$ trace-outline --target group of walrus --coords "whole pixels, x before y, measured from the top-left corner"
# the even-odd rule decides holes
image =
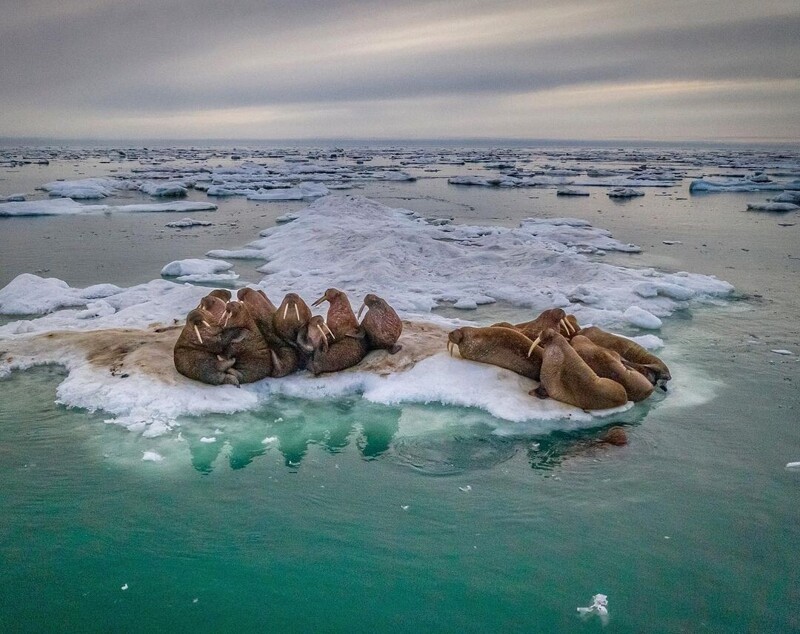
[[[312,306],[329,301],[328,317],[314,316],[304,300],[295,293],[288,293],[277,308],[263,290],[246,287],[238,290],[236,301],[229,290],[217,289],[204,296],[198,306],[187,314],[185,325],[175,345],[173,354],[176,370],[186,377],[212,385],[241,385],[270,377],[275,378],[286,376],[301,369],[307,369],[315,375],[346,369],[359,363],[370,350],[385,349],[392,353],[399,351],[397,341],[402,331],[402,322],[392,307],[377,295],[367,294],[357,318],[345,293],[331,287]],[[357,320],[364,308],[368,309],[362,321]]]
[[[607,332],[596,326],[581,328],[574,315],[567,315],[560,307],[543,311],[535,320],[517,324],[502,322],[484,328],[462,327],[449,333],[448,349],[452,352],[456,347],[462,358],[496,365],[541,382],[530,394],[543,398],[550,397],[586,410],[607,409],[623,405],[628,401],[639,402],[649,397],[657,385],[665,390],[672,375],[663,361],[630,339]]]
[[[288,293],[277,308],[262,289],[239,288],[236,301],[229,290],[218,289],[208,293],[190,313],[174,348],[174,366],[183,376],[212,385],[241,385],[270,377],[277,378],[305,369],[316,375],[348,369],[358,364],[372,350],[387,350],[391,355],[399,351],[403,324],[395,311],[383,298],[368,293],[356,316],[345,293],[332,287],[311,305],[330,304],[326,316],[316,315],[297,293]],[[550,397],[585,410],[609,409],[648,398],[657,386],[665,390],[672,375],[664,362],[632,340],[605,331],[595,326],[581,328],[575,316],[557,307],[543,311],[535,320],[517,324],[502,322],[486,327],[459,327],[448,334],[448,348],[451,354],[456,348],[463,359],[496,365],[540,382],[529,394],[542,398]],[[368,312],[358,321],[364,308]]]

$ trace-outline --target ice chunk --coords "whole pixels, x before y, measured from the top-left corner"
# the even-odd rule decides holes
[[[65,307],[86,306],[86,300],[78,289],[73,289],[64,281],[54,278],[44,278],[31,274],[24,273],[16,277],[6,286],[0,290],[0,313],[10,315],[40,315],[55,311]]]
[[[109,196],[113,194],[117,187],[117,182],[111,179],[101,178],[89,178],[69,181],[57,181],[46,183],[41,187],[52,196],[75,199],[101,199]]]
[[[624,319],[633,325],[646,329],[659,329],[662,325],[662,321],[657,317],[651,313],[637,306],[630,306],[623,314]]]
[[[641,196],[644,196],[644,192],[630,187],[617,187],[610,189],[607,193],[608,196],[614,198],[629,198]]]
[[[777,202],[792,203],[800,206],[800,191],[785,191],[780,194],[772,199],[773,202]]]
[[[800,209],[800,205],[789,202],[774,202],[755,203],[747,203],[747,210],[754,211],[783,212],[794,211]]]
[[[607,606],[608,604],[608,599],[606,595],[602,594],[597,594],[592,597],[592,604],[588,607],[578,607],[577,609],[578,613],[585,615],[593,613],[596,613],[602,617],[607,616],[608,612]]]
[[[155,451],[145,451],[143,453],[142,460],[145,461],[156,462],[160,462],[164,460],[163,456]],[[124,590],[127,589],[127,583],[122,589]]]
[[[211,203],[187,201],[173,201],[175,202],[133,204],[129,205],[115,206],[109,206],[107,211],[114,212],[183,212],[212,211],[217,209],[217,205]]]
[[[162,268],[160,275],[174,277],[196,275],[206,275],[222,273],[228,271],[233,268],[233,264],[227,262],[223,260],[211,259],[185,259],[171,262]]]
[[[558,187],[556,194],[559,196],[590,196],[590,192],[585,190],[569,187]]]
[[[771,352],[781,355],[782,355],[786,356],[794,354],[789,350],[783,349],[773,349],[775,350],[771,350]]]
[[[730,179],[715,180],[697,179],[692,181],[689,188],[689,192],[752,192],[757,191],[792,190],[796,190],[800,189],[800,181],[780,182],[765,181],[765,182],[755,181],[751,179],[732,178]]]
[[[183,182],[175,181],[171,181],[165,182],[158,181],[154,182],[144,182],[139,188],[142,192],[155,197],[185,197],[187,194],[187,189]]]
[[[165,226],[173,228],[187,228],[197,226],[210,226],[214,224],[209,221],[200,220],[194,219],[188,217],[176,221],[168,222]]]
[[[110,205],[85,205],[68,198],[58,199],[0,203],[0,216],[70,215],[77,214],[126,212],[187,212],[216,210],[217,206],[211,203],[200,202],[180,201],[161,203],[147,203],[116,206]]]

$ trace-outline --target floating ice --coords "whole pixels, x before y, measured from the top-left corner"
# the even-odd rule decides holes
[[[222,273],[228,271],[233,268],[233,264],[217,259],[185,259],[171,262],[162,268],[161,275],[165,276],[174,277],[196,275],[206,275]]]
[[[126,212],[184,212],[217,210],[217,206],[210,203],[200,202],[180,201],[160,203],[147,203],[116,206],[110,205],[85,205],[68,198],[29,201],[0,203],[0,216],[72,215],[79,214]]]
[[[775,350],[771,350],[771,352],[781,355],[782,355],[786,356],[794,354],[789,350],[783,349],[773,349]]]
[[[52,196],[75,199],[101,199],[112,195],[118,187],[118,182],[111,179],[101,178],[88,178],[84,179],[67,181],[55,181],[44,184],[42,188]]]
[[[609,197],[616,198],[629,198],[641,196],[644,196],[644,192],[638,190],[630,187],[615,187],[608,191],[607,194]]]
[[[800,206],[800,191],[785,191],[780,194],[772,199],[773,202],[779,202],[792,203]]]
[[[139,191],[155,197],[185,197],[188,191],[184,183],[176,181],[171,181],[167,182],[145,182],[139,187]]]
[[[198,220],[187,217],[177,221],[168,222],[165,226],[173,228],[187,228],[197,226],[210,226],[214,224],[209,221]]]
[[[637,306],[630,306],[623,314],[624,319],[633,325],[646,329],[659,329],[662,325],[662,321],[657,317],[651,313]]]
[[[796,461],[794,462],[790,462],[786,464],[786,468],[789,469],[800,469],[800,461]]]
[[[55,278],[44,278],[31,274],[21,274],[0,290],[0,314],[15,315],[43,315],[63,308],[85,306],[89,300],[103,298],[117,293],[123,289],[112,285],[97,285],[82,289],[71,288],[66,282]]]
[[[732,179],[715,180],[697,179],[692,181],[689,188],[689,192],[747,192],[762,191],[787,190],[800,190],[800,180],[796,180],[787,182],[777,182],[738,178],[730,178]]]
[[[590,196],[590,192],[580,189],[569,187],[559,187],[556,192],[558,196]]]
[[[154,451],[145,451],[143,453],[142,460],[145,461],[156,462],[160,462],[164,460],[162,455]],[[121,589],[126,590],[127,588],[127,584]]]
[[[570,218],[536,219],[529,218],[522,221],[519,229],[530,231],[531,235],[550,240],[571,247],[578,247],[581,252],[595,253],[599,250],[635,253],[641,252],[641,248],[633,244],[625,244],[612,238],[609,231],[593,227],[588,221]]]
[[[755,203],[747,203],[747,210],[754,211],[783,212],[794,211],[800,209],[800,205],[789,202],[774,202]]]
[[[583,615],[594,613],[596,613],[602,617],[607,616],[608,612],[607,608],[608,602],[607,596],[603,594],[597,594],[592,597],[592,605],[588,607],[578,607],[577,612]]]

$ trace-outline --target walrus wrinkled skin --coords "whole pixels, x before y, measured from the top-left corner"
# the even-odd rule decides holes
[[[448,349],[452,350],[453,345],[457,346],[461,357],[465,359],[498,366],[535,380],[539,380],[542,361],[542,349],[537,346],[531,351],[533,341],[515,329],[491,326],[482,328],[468,327],[459,328],[448,334]]]
[[[302,298],[295,293],[288,293],[272,317],[273,331],[281,340],[290,345],[295,346],[298,333],[303,326],[311,319],[312,315],[311,310]]]
[[[234,361],[222,357],[224,346],[221,336],[221,327],[208,321],[210,315],[201,309],[194,309],[187,316],[186,323],[173,349],[173,358],[175,367],[179,373],[188,378],[212,385],[229,384],[239,386],[239,381],[235,372],[231,371]]]
[[[540,397],[548,396],[560,401],[587,410],[607,409],[624,405],[628,399],[624,386],[610,379],[599,377],[583,360],[564,337],[551,328],[547,328],[538,339],[543,349],[543,356],[540,377],[541,386],[531,392]]]
[[[340,340],[347,336],[364,336],[347,296],[344,292],[334,288],[330,288],[325,291],[322,297],[313,302],[312,306],[318,306],[325,301],[329,302],[329,307],[327,312],[326,321],[336,340]]]
[[[577,333],[588,338],[596,344],[620,354],[626,366],[643,374],[652,383],[666,390],[666,384],[671,378],[671,374],[665,363],[659,358],[631,340],[605,331],[595,326],[582,329]]]
[[[639,402],[649,397],[654,389],[653,384],[641,373],[625,366],[619,353],[596,344],[586,337],[581,335],[575,335],[570,341],[570,345],[599,377],[611,379],[621,384],[625,389],[628,399],[634,402]]]
[[[315,376],[327,372],[335,372],[355,366],[366,356],[368,349],[366,337],[351,337],[347,336],[340,340],[337,340],[330,344],[327,349],[319,348],[314,352],[306,366]]]
[[[370,349],[387,349],[391,355],[401,350],[402,346],[396,344],[402,332],[402,322],[393,308],[385,300],[372,293],[366,295],[362,306],[359,310],[359,318],[365,306],[368,310],[360,324],[366,334],[368,344]]]
[[[272,375],[273,369],[273,354],[258,328],[244,303],[236,301],[230,301],[226,306],[226,313],[222,322],[223,329],[221,338],[225,346],[226,356],[236,359],[233,368],[238,374],[240,383],[249,383],[257,381]]]

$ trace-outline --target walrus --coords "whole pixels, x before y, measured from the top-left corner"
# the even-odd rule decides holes
[[[515,329],[499,327],[461,327],[448,334],[448,348],[452,354],[452,347],[457,345],[460,356],[465,359],[498,366],[535,380],[539,380],[542,361],[542,350],[538,347],[533,347],[530,339]]]
[[[221,328],[207,320],[208,315],[202,309],[194,309],[187,315],[186,323],[173,349],[173,359],[176,370],[185,377],[213,385],[229,384],[239,386],[238,374],[231,370],[235,360],[223,358],[224,344],[221,335]]]
[[[296,345],[296,341],[297,335],[301,328],[311,319],[312,315],[311,310],[302,298],[295,293],[288,293],[272,317],[272,321],[274,333],[282,340],[292,346]]]
[[[571,314],[566,314],[561,308],[554,308],[543,311],[536,319],[526,322],[514,324],[507,322],[498,322],[491,325],[493,327],[501,327],[514,329],[519,331],[532,340],[539,336],[545,328],[550,327],[557,330],[569,340],[580,328],[575,316]]]
[[[353,311],[348,298],[344,292],[334,288],[328,288],[322,296],[311,305],[315,307],[326,301],[330,302],[326,318],[326,322],[336,339],[340,340],[347,336],[363,336],[363,332]]]
[[[356,365],[364,358],[369,350],[367,344],[366,337],[356,337],[346,336],[342,339],[334,341],[328,345],[327,349],[321,347],[316,350],[310,358],[306,366],[315,376],[327,372],[334,372],[346,369]]]
[[[532,340],[539,336],[546,328],[553,328],[568,339],[572,337],[574,333],[579,330],[578,322],[574,315],[567,315],[563,309],[559,308],[553,308],[542,311],[538,317],[533,320],[516,324],[515,327]]]
[[[209,296],[217,297],[223,301],[227,304],[232,298],[231,292],[226,289],[215,289],[209,293]]]
[[[273,316],[277,309],[264,292],[249,287],[245,287],[238,290],[237,295],[238,300],[244,304],[263,336],[273,332]]]
[[[596,410],[617,407],[625,404],[628,399],[624,386],[610,379],[599,377],[583,360],[564,337],[551,328],[547,328],[533,344],[541,344],[543,351],[539,387],[531,392],[541,398],[550,397],[586,410]]]
[[[402,346],[397,344],[403,328],[402,322],[396,312],[385,300],[372,293],[366,295],[357,317],[359,317],[366,306],[367,311],[360,325],[364,329],[370,349],[386,349],[390,354],[394,354],[401,350]]]
[[[671,378],[671,374],[665,363],[659,358],[632,340],[607,332],[595,326],[580,329],[577,334],[583,335],[596,344],[620,354],[625,365],[643,374],[652,383],[666,390],[666,384]]]
[[[575,335],[570,341],[570,345],[598,376],[611,379],[619,383],[624,387],[629,400],[639,402],[647,398],[653,393],[654,386],[643,374],[633,369],[628,368],[622,361],[620,354],[596,344],[586,337],[581,335]]]
[[[236,301],[230,301],[226,306],[226,313],[222,322],[222,339],[227,357],[236,359],[233,368],[239,375],[239,383],[251,383],[272,375],[273,369],[273,356],[272,351],[261,334],[253,319],[244,303]]]

